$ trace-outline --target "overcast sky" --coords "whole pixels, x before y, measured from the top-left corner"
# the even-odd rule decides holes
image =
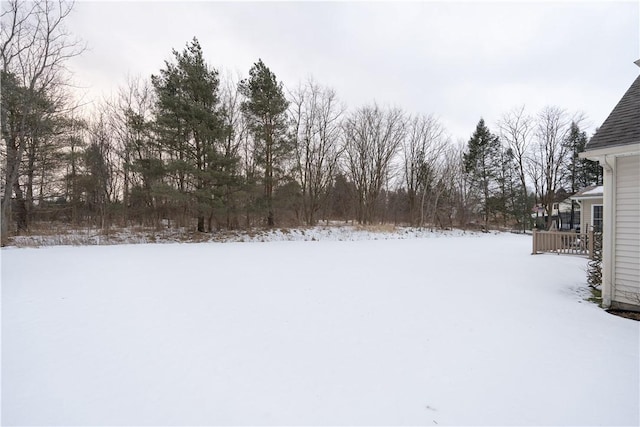
[[[172,49],[181,50],[194,36],[198,38],[208,62],[219,70],[229,70],[246,76],[252,64],[261,58],[284,84],[291,87],[310,76],[320,83],[333,88],[350,109],[375,101],[380,105],[402,107],[406,112],[433,114],[441,120],[454,140],[469,138],[481,115],[492,128],[500,116],[512,108],[524,104],[532,114],[547,104],[586,113],[589,132],[600,125],[640,71],[633,61],[640,59],[640,2],[207,2],[94,2],[78,1],[67,28],[88,44],[88,50],[70,63],[76,84],[86,87],[87,100],[117,91],[129,75],[149,76],[157,73],[171,57]]]

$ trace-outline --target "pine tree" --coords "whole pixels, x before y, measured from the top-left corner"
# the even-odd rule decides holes
[[[1,118],[5,176],[2,185],[13,181],[12,189],[14,200],[8,207],[8,211],[15,209],[13,217],[16,223],[16,231],[27,231],[33,215],[34,205],[34,188],[41,170],[52,165],[50,158],[59,157],[61,147],[54,142],[64,117],[59,113],[60,107],[53,96],[45,91],[32,93],[18,81],[17,76],[1,70]],[[6,215],[6,221],[10,222],[10,215]],[[15,174],[15,179],[8,175]]]
[[[475,130],[467,145],[467,151],[463,154],[464,170],[472,186],[478,188],[480,192],[482,211],[485,229],[488,227],[488,221],[491,210],[490,199],[493,194],[500,166],[500,151],[501,147],[498,137],[491,133],[485,124],[484,120],[481,118],[477,125]]]
[[[585,132],[580,130],[579,126],[572,121],[569,133],[565,141],[565,145],[571,150],[571,155],[568,166],[568,178],[572,194],[590,185],[595,185],[599,182],[599,178],[601,174],[599,163],[586,159],[579,158],[579,154],[584,150],[587,143],[587,137]]]
[[[282,174],[282,161],[292,154],[293,144],[287,134],[287,125],[286,112],[289,104],[284,95],[282,83],[278,82],[275,75],[260,59],[250,70],[250,77],[240,82],[239,90],[247,98],[242,104],[242,110],[248,122],[250,130],[255,140],[256,159],[258,164],[263,170],[264,202],[267,224],[271,226],[275,225],[275,219],[273,201],[273,191],[278,179]]]
[[[580,159],[578,154],[584,151],[587,141],[587,137],[585,132],[581,131],[577,123],[572,122],[567,137],[564,142],[571,154],[567,168],[568,174],[568,185],[570,186],[572,194],[591,185],[595,185],[599,182],[601,174],[601,168],[598,163],[587,159]],[[570,226],[573,230],[573,222],[575,214],[576,202],[573,200],[571,211]]]
[[[219,83],[218,72],[204,61],[202,50],[198,41],[195,37],[182,53],[173,50],[175,63],[165,62],[166,66],[157,76],[152,76],[152,83],[157,94],[156,117],[157,129],[162,150],[166,153],[165,168],[173,187],[177,192],[174,196],[177,202],[195,206],[198,232],[205,231],[205,215],[211,216],[214,209],[221,201],[220,187],[228,181],[222,172],[226,163],[236,159],[224,159],[221,153],[221,144],[227,131],[223,123],[220,110],[218,93]]]
[[[494,202],[491,206],[494,211],[500,214],[504,226],[506,227],[510,219],[514,218],[518,222],[518,200],[522,191],[521,186],[519,185],[513,151],[511,148],[507,148],[501,147],[499,154],[499,164],[497,170],[496,180],[497,188],[496,194],[490,199]]]

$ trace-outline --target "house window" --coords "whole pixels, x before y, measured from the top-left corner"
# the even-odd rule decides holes
[[[593,205],[592,208],[592,220],[594,231],[602,231],[603,223],[603,205]]]

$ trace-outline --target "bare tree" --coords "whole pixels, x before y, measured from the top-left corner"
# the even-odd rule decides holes
[[[454,144],[448,144],[444,152],[440,168],[439,179],[437,186],[442,192],[442,202],[438,204],[438,208],[434,216],[436,218],[441,215],[447,215],[448,225],[451,226],[455,223],[462,227],[466,227],[471,217],[471,207],[477,204],[476,192],[471,186],[464,169],[464,156],[467,143],[463,140],[459,140]],[[439,225],[444,225],[444,219],[438,219]]]
[[[373,221],[376,207],[380,193],[389,178],[391,163],[406,134],[406,120],[403,111],[397,108],[382,110],[376,104],[360,108],[347,117],[344,123],[344,143],[346,158],[346,168],[356,189],[357,207],[356,217],[359,223],[368,224]]]
[[[406,185],[409,208],[410,221],[412,225],[423,226],[425,214],[425,204],[429,192],[434,193],[435,197],[434,201],[437,206],[439,192],[435,191],[434,184],[437,179],[439,164],[438,164],[446,146],[447,141],[442,125],[431,115],[414,117],[409,123],[407,134],[402,147],[403,161],[404,184]]]
[[[568,148],[564,142],[570,130],[571,123],[580,121],[581,117],[572,117],[564,110],[557,107],[545,107],[537,116],[534,136],[535,136],[529,163],[529,175],[534,185],[536,196],[546,211],[546,227],[550,228],[554,202],[558,190],[562,187],[567,173],[566,168],[567,158],[570,153]]]
[[[11,79],[15,89],[20,92],[20,106],[11,111],[6,103],[7,99],[3,97],[2,114],[2,134],[6,147],[6,158],[3,195],[0,219],[1,225],[1,244],[6,245],[8,236],[8,221],[10,217],[11,200],[15,191],[18,203],[25,203],[18,183],[20,164],[26,148],[26,137],[30,129],[30,122],[38,102],[46,97],[51,88],[61,84],[66,60],[81,53],[83,49],[79,42],[71,39],[62,25],[71,12],[74,3],[63,1],[54,2],[45,0],[30,2],[19,0],[10,0],[3,3],[0,18],[0,53],[2,60],[2,74],[3,86]],[[8,125],[9,121],[15,124],[11,129]]]
[[[128,222],[132,209],[134,214],[139,220],[152,219],[153,223],[157,225],[157,215],[149,215],[158,207],[151,191],[155,181],[159,179],[159,174],[154,172],[155,159],[160,159],[160,154],[153,139],[152,120],[152,113],[154,102],[154,95],[149,81],[138,76],[129,76],[124,85],[119,88],[115,98],[108,100],[105,105],[105,119],[108,123],[114,145],[113,150],[117,158],[115,172],[119,178],[122,198],[124,225]]]
[[[516,165],[518,178],[520,182],[522,194],[522,203],[520,207],[521,212],[521,221],[524,232],[529,221],[528,218],[531,208],[528,204],[528,195],[526,175],[527,175],[527,162],[529,158],[529,151],[534,128],[534,123],[532,118],[526,114],[524,106],[515,108],[503,115],[498,124],[500,131],[500,137],[504,144],[510,149],[513,155],[513,159]]]
[[[221,155],[224,160],[221,165],[223,171],[222,176],[226,178],[223,184],[222,195],[224,208],[223,217],[226,228],[233,228],[239,225],[237,216],[239,208],[237,195],[242,189],[241,180],[244,162],[242,161],[243,145],[249,137],[249,130],[241,109],[242,97],[239,88],[240,76],[238,72],[234,75],[227,71],[220,82],[220,94],[221,112],[224,130],[224,138],[221,148]]]
[[[225,113],[225,124],[231,128],[228,137],[228,145],[230,150],[234,150],[239,157],[238,171],[241,179],[237,189],[237,193],[231,198],[229,206],[229,219],[228,224],[229,228],[241,226],[239,217],[241,210],[244,215],[244,226],[248,228],[252,226],[255,220],[258,220],[256,204],[261,194],[261,189],[258,184],[260,173],[258,150],[247,120],[242,110],[243,96],[239,86],[243,76],[239,72],[231,73],[227,71],[221,85],[221,100]]]
[[[345,109],[338,101],[333,89],[322,87],[310,79],[305,84],[301,84],[297,89],[290,94],[291,100],[289,112],[293,123],[294,131],[295,153],[294,176],[302,191],[302,211],[305,222],[309,225],[314,225],[317,219],[316,214],[327,200],[336,171],[341,150],[339,146],[340,128],[340,120]]]
[[[97,214],[97,224],[102,229],[106,229],[110,225],[108,216],[109,208],[118,195],[116,166],[110,129],[104,114],[100,114],[91,121],[88,131],[88,145],[83,153],[84,174],[82,178],[88,211],[95,217]]]
[[[71,116],[67,118],[67,123],[65,127],[65,132],[62,136],[66,148],[65,157],[65,166],[66,170],[64,175],[65,185],[65,199],[70,205],[70,219],[73,225],[79,224],[80,216],[80,207],[82,199],[82,157],[86,146],[88,123],[75,112]]]

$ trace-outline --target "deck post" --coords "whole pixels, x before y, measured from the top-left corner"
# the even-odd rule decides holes
[[[537,253],[537,230],[534,228],[533,227],[532,234],[532,255],[538,254]]]

